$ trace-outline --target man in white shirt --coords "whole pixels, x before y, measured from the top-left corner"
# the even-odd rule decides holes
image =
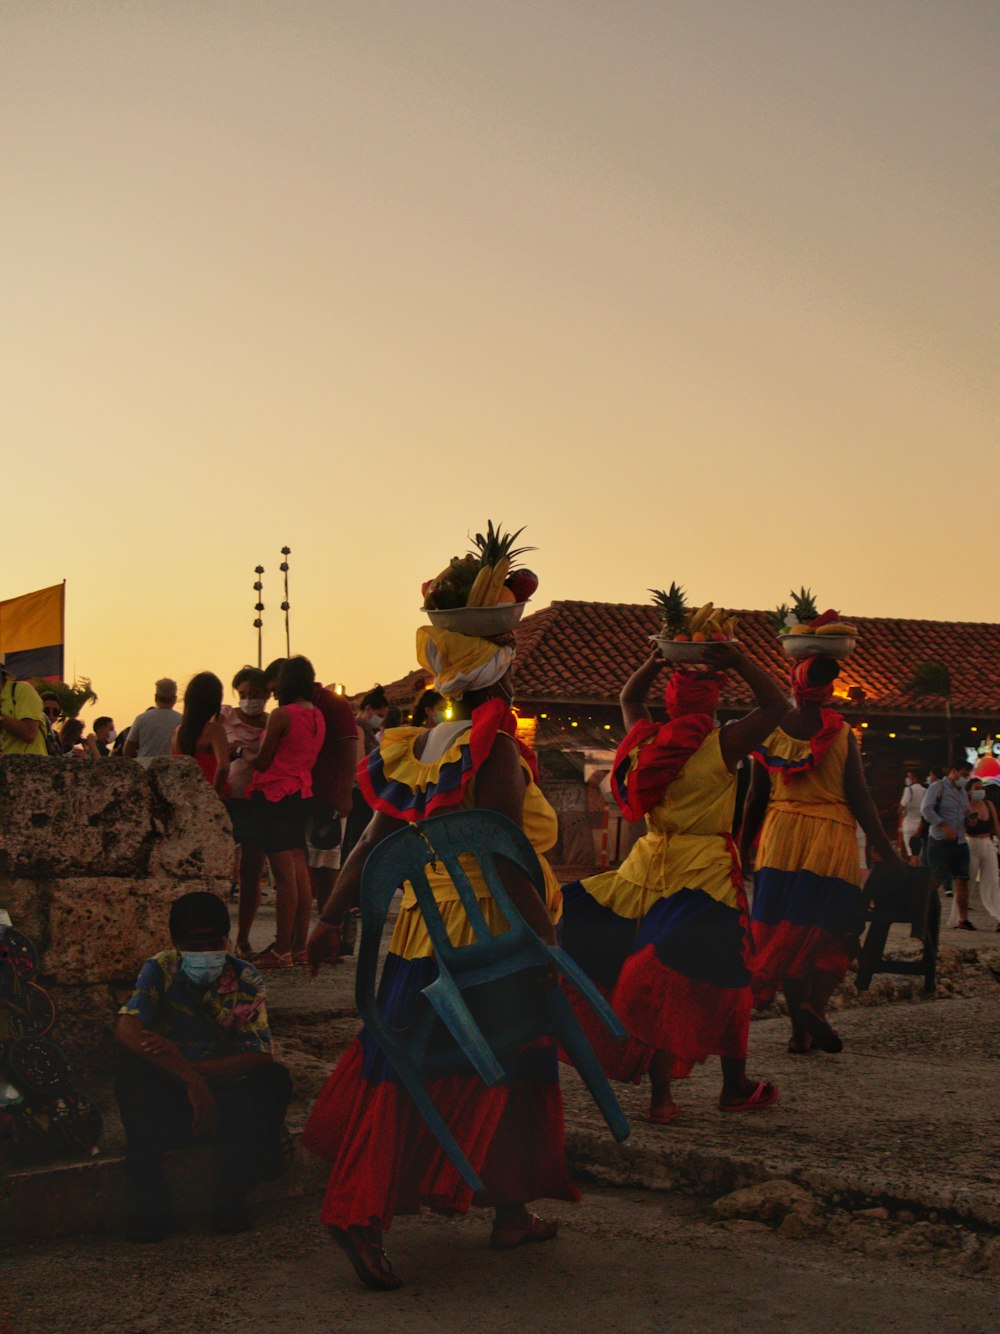
[[[170,755],[172,736],[183,717],[175,708],[177,700],[177,686],[175,681],[169,678],[162,678],[155,683],[154,707],[137,716],[128,734],[123,753],[126,758],[148,759],[153,757]]]
[[[919,866],[922,852],[922,826],[921,807],[927,789],[920,780],[920,773],[912,768],[905,774],[905,786],[899,803],[900,825],[900,840],[904,857],[908,858],[910,865]]]

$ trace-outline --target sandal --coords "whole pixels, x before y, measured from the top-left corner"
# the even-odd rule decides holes
[[[810,1034],[806,1032],[799,1034],[793,1034],[788,1043],[787,1048],[787,1054],[798,1054],[802,1055],[807,1054],[813,1049],[813,1040]]]
[[[559,1221],[547,1221],[532,1213],[527,1213],[527,1222],[523,1225],[500,1227],[494,1226],[490,1239],[490,1248],[496,1251],[512,1250],[523,1244],[543,1242],[555,1239],[559,1228]],[[506,1230],[511,1234],[518,1233],[515,1240],[502,1240]]]
[[[839,1036],[829,1023],[810,1005],[806,1003],[799,1007],[798,1018],[802,1028],[808,1033],[816,1047],[828,1053],[837,1054],[843,1050],[843,1043]]]
[[[259,969],[270,969],[292,967],[294,962],[291,952],[283,953],[276,950],[273,945],[254,955],[252,959],[253,964]]]
[[[373,1264],[369,1263],[369,1258],[350,1234],[350,1230],[328,1225],[328,1230],[335,1243],[343,1250],[363,1284],[373,1290],[388,1291],[398,1289],[403,1281],[393,1272],[392,1265],[384,1249],[378,1243],[370,1242],[377,1254]]]
[[[764,1080],[760,1080],[749,1094],[738,1102],[732,1103],[724,1102],[721,1096],[718,1104],[719,1110],[725,1112],[762,1110],[772,1105],[778,1101],[779,1093],[777,1087]]]

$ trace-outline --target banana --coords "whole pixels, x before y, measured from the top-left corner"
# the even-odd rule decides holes
[[[811,635],[815,633],[809,626],[801,624],[796,624],[789,628],[789,634],[794,636]]]
[[[484,565],[477,574],[469,593],[466,605],[470,607],[475,607],[483,605],[485,595],[490,586],[494,567]]]
[[[709,617],[714,609],[714,603],[708,602],[695,612],[691,619],[690,624],[691,630],[699,630],[704,628],[704,623]]]
[[[819,635],[832,635],[856,637],[858,633],[857,627],[848,623],[834,622],[821,626],[814,632]]]
[[[729,639],[735,639],[738,626],[738,617],[734,615],[730,615],[726,620],[723,627],[724,632]]]
[[[482,606],[492,606],[498,603],[501,591],[510,568],[510,557],[502,557],[492,568],[491,577],[482,601]]]

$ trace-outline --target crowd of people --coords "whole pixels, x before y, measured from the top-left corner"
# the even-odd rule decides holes
[[[119,748],[124,757],[189,756],[229,811],[237,853],[233,876],[238,906],[235,944],[227,905],[214,895],[190,893],[173,905],[170,947],[147,961],[119,1017],[118,1039],[126,1054],[117,1091],[127,1134],[133,1236],[156,1240],[169,1226],[162,1148],[227,1126],[216,1225],[225,1232],[247,1227],[246,1194],[255,1180],[281,1167],[290,1080],[273,1058],[261,972],[307,964],[312,975],[347,952],[365,866],[373,850],[393,832],[438,813],[479,808],[499,812],[520,826],[541,860],[545,892],[506,863],[503,880],[515,906],[544,943],[561,944],[608,998],[629,1032],[626,1042],[612,1042],[574,993],[570,997],[610,1078],[651,1084],[646,1120],[665,1127],[684,1115],[674,1087],[699,1063],[718,1057],[722,1079],[716,1107],[725,1114],[762,1113],[780,1098],[773,1080],[746,1072],[751,1011],[783,995],[790,1023],[789,1054],[838,1053],[844,1044],[828,1018],[827,1005],[856,955],[867,907],[857,829],[882,863],[900,873],[921,862],[954,901],[954,926],[969,931],[969,880],[1000,927],[996,809],[983,783],[962,763],[927,777],[910,771],[900,803],[899,847],[886,835],[872,802],[854,735],[831,703],[838,664],[822,656],[796,661],[789,686],[754,664],[733,641],[707,645],[702,665],[671,669],[663,694],[666,721],[656,721],[646,701],[666,662],[655,652],[623,684],[619,701],[626,734],[615,755],[611,789],[625,817],[646,827],[619,867],[561,886],[545,858],[558,839],[558,820],[540,785],[536,758],[515,736],[513,635],[486,639],[429,626],[417,631],[417,658],[433,681],[405,721],[377,686],[357,706],[317,682],[311,662],[300,655],[237,671],[230,705],[219,677],[203,671],[189,681],[180,710],[173,680],[156,682],[153,705],[116,739],[112,718],[57,733],[71,752],[95,761]],[[543,1040],[522,1051],[493,1088],[471,1073],[438,1080],[430,1095],[486,1190],[477,1199],[411,1105],[390,1062],[364,1029],[343,1055],[311,1111],[302,1142],[332,1166],[321,1218],[365,1285],[379,1290],[400,1285],[383,1243],[394,1216],[426,1207],[461,1214],[474,1202],[494,1208],[490,1243],[497,1251],[554,1238],[557,1226],[528,1209],[537,1198],[577,1199],[566,1161],[556,1046]],[[433,949],[413,891],[406,886],[380,983],[379,1002],[389,1023],[405,1028],[437,973]],[[60,706],[5,671],[0,707],[3,751],[45,754]],[[453,945],[472,938],[453,884],[431,865],[428,880]],[[266,861],[276,891],[275,939],[262,950],[249,945]],[[720,728],[716,708],[728,673],[743,678],[755,700],[747,715]],[[497,933],[504,929],[484,879],[469,870],[483,916]],[[743,811],[737,808],[737,771],[752,770]],[[744,889],[752,868],[752,904]]]

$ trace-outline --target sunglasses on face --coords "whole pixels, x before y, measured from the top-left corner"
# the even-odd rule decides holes
[[[47,716],[58,717],[62,710],[57,707],[48,706],[44,708],[44,712]]]

